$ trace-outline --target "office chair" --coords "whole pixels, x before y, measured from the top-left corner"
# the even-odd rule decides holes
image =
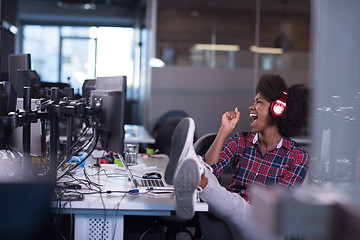
[[[189,117],[189,116],[185,111],[181,110],[170,110],[162,115],[157,121],[152,131],[152,136],[155,136],[156,132],[157,132],[159,127],[164,120],[170,118],[182,118]]]
[[[217,133],[208,133],[199,138],[194,144],[194,148],[196,153],[201,156],[203,156],[207,151],[215,139],[217,135]],[[224,187],[228,187],[230,184],[231,183],[232,173],[230,168],[227,168],[219,179],[220,184]]]
[[[158,149],[160,152],[169,156],[171,151],[171,138],[174,131],[179,122],[184,118],[180,117],[171,117],[164,119],[159,125],[154,135],[155,141],[155,149]]]
[[[165,154],[170,155],[171,149],[171,138],[174,131],[177,125],[183,118],[188,117],[189,117],[187,113],[181,110],[171,110],[162,115],[157,122],[154,127],[152,133],[152,135],[155,139],[155,149],[158,149],[160,152]]]
[[[205,154],[215,139],[217,135],[217,133],[208,133],[199,138],[194,144],[194,148],[196,153],[197,154],[201,156]]]

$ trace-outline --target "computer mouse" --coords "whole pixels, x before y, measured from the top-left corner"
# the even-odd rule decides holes
[[[142,177],[142,178],[147,179],[161,179],[162,177],[160,173],[156,172],[147,172],[149,173],[145,173]]]

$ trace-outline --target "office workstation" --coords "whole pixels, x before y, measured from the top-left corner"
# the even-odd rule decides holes
[[[131,238],[131,236],[140,236],[140,231],[136,235],[125,228],[127,224],[125,216],[152,216],[159,217],[167,216],[169,217],[174,215],[175,205],[173,197],[173,188],[165,186],[161,188],[153,189],[145,187],[137,188],[128,179],[128,175],[123,167],[113,166],[111,164],[93,168],[91,162],[85,166],[88,175],[93,182],[101,186],[101,194],[93,194],[99,191],[95,188],[91,189],[84,189],[83,191],[75,190],[75,194],[81,195],[83,193],[84,200],[71,202],[71,207],[65,199],[52,204],[60,208],[63,214],[74,214],[75,231],[74,235],[75,239],[94,238]],[[160,173],[163,177],[165,167],[168,160],[166,156],[139,157],[137,166],[133,166],[132,172],[139,183],[143,175],[150,172],[155,172]],[[196,207],[196,211],[208,211],[207,204],[199,202]],[[81,172],[75,176],[79,180],[86,181],[86,179]],[[139,226],[137,227],[145,232],[149,226]],[[70,190],[68,196],[72,195]],[[66,179],[61,180],[66,183]],[[73,179],[68,179],[72,182]],[[106,218],[103,217],[106,213]]]
[[[58,224],[62,221],[62,216],[69,214],[74,221],[69,229],[62,230],[56,227],[50,237],[56,237],[56,232],[60,231],[60,235],[76,239],[93,238],[114,237],[122,239],[126,236],[124,228],[125,224],[124,216],[173,216],[175,209],[172,186],[168,186],[161,180],[168,162],[168,156],[164,154],[146,154],[142,155],[136,152],[135,169],[132,174],[127,166],[131,163],[123,159],[124,146],[155,143],[153,139],[141,125],[125,125],[124,120],[126,93],[126,76],[114,77],[100,77],[96,79],[95,89],[91,91],[90,99],[72,100],[70,96],[66,96],[67,101],[61,102],[56,96],[60,90],[55,87],[51,88],[50,98],[35,99],[38,105],[35,109],[30,109],[31,96],[29,87],[24,88],[23,106],[14,112],[10,112],[2,117],[2,127],[5,133],[22,126],[23,134],[10,135],[4,134],[1,139],[3,145],[2,156],[8,154],[7,159],[12,163],[5,171],[18,170],[8,175],[7,186],[16,185],[18,181],[32,183],[41,182],[51,189],[48,193],[52,211]],[[72,125],[65,124],[71,128],[63,138],[67,145],[61,150],[59,127],[61,121],[69,122],[76,119],[84,121],[80,132]],[[140,187],[136,184],[146,180],[145,174],[155,173],[161,184],[149,185]],[[208,211],[207,204],[198,202],[195,211]],[[17,98],[10,99],[4,97],[1,102],[7,109],[11,102]],[[30,132],[32,123],[37,124],[37,120],[41,120],[42,127]],[[42,202],[45,210],[49,202],[44,198]],[[40,162],[41,168],[34,167],[36,161]],[[12,144],[22,142],[20,148]],[[152,183],[156,180],[149,177],[148,181]],[[1,85],[5,96],[7,90]],[[35,141],[31,141],[31,135],[35,137]],[[11,235],[17,237],[15,233],[6,233]],[[38,146],[30,148],[33,144]]]
[[[347,0],[342,4],[335,0],[281,1],[277,0],[215,1],[168,1],[96,0],[87,2],[47,0],[30,1],[26,0],[8,1],[2,0],[1,63],[2,91],[13,101],[1,101],[1,138],[11,132],[7,142],[2,142],[1,163],[1,183],[9,183],[15,174],[36,175],[36,182],[44,180],[51,185],[42,186],[44,195],[38,194],[39,199],[50,196],[50,217],[57,216],[55,229],[45,224],[45,229],[54,229],[56,237],[78,239],[141,239],[162,239],[170,235],[183,239],[200,238],[196,233],[200,226],[174,221],[175,200],[170,193],[137,193],[120,161],[108,158],[124,153],[124,144],[140,144],[140,151],[137,165],[129,167],[139,181],[145,173],[154,170],[163,176],[170,154],[171,134],[179,120],[184,117],[192,117],[196,124],[194,142],[207,134],[219,132],[222,114],[237,107],[242,115],[234,132],[248,131],[252,120],[248,115],[255,94],[257,82],[264,73],[280,74],[290,86],[299,83],[308,86],[311,94],[309,119],[305,128],[293,139],[309,153],[309,165],[305,181],[299,191],[284,192],[278,189],[253,188],[253,220],[271,235],[281,236],[285,239],[358,239],[359,234],[355,226],[359,225],[359,148],[358,144],[359,114],[358,32],[356,27],[360,21],[355,9],[360,7],[356,0]],[[84,84],[109,76],[126,76],[126,101],[116,94],[116,86],[112,84],[110,88]],[[199,202],[196,206],[197,215],[209,211],[209,205]],[[219,180],[227,188],[231,181],[231,174],[225,172]],[[70,181],[70,172],[76,178],[69,189],[63,188],[65,182]],[[38,212],[41,216],[41,209],[35,203],[31,217]],[[14,220],[22,218],[23,225],[30,221],[20,213]],[[157,132],[160,121],[167,134]],[[13,152],[3,152],[8,142]],[[8,83],[13,83],[18,95],[14,98],[14,91]],[[63,200],[55,194],[66,192]],[[121,109],[120,104],[124,104],[124,112],[111,110]],[[13,199],[3,200],[16,203],[14,190]],[[64,166],[77,166],[71,171]],[[99,112],[105,113],[106,118],[101,118]],[[57,184],[64,190],[58,193]],[[22,58],[23,63],[19,63],[17,57]],[[9,67],[17,64],[23,65],[13,68]],[[72,189],[80,186],[82,191]],[[37,201],[29,197],[29,202]],[[79,151],[71,156],[73,150]],[[31,171],[23,170],[32,167]]]

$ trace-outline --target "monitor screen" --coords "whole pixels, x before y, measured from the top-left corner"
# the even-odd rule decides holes
[[[11,54],[8,56],[9,76],[9,80],[13,86],[15,90],[16,94],[19,94],[19,87],[18,71],[21,70],[31,70],[31,59],[30,54]]]

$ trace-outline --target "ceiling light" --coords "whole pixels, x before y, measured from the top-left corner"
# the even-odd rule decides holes
[[[61,8],[70,9],[90,10],[95,10],[96,8],[96,4],[90,1],[78,0],[61,0],[57,2],[57,6]]]
[[[283,49],[281,48],[262,47],[252,46],[249,47],[250,51],[264,54],[281,54],[283,53]]]
[[[165,67],[165,65],[164,61],[160,60],[162,59],[156,58],[151,58],[149,62],[150,67]]]
[[[239,51],[240,49],[241,48],[237,45],[233,45],[219,44],[195,44],[194,47],[195,50],[201,50],[218,51]]]

